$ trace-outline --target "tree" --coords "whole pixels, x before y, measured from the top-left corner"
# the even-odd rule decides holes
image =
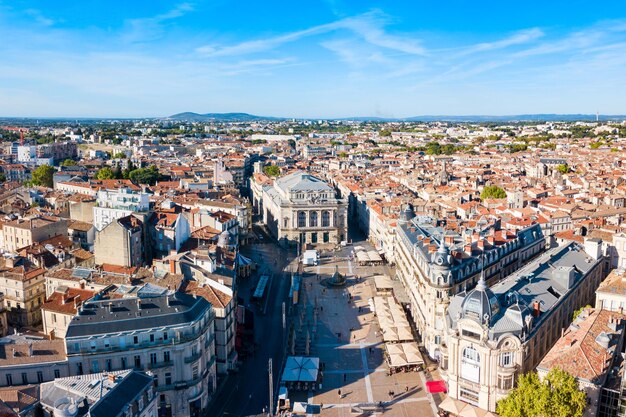
[[[154,185],[158,181],[163,179],[164,177],[158,170],[156,166],[153,165],[148,168],[141,168],[131,171],[128,176],[131,181],[138,184],[143,184]]]
[[[481,193],[481,198],[482,200],[489,199],[499,199],[506,198],[507,196],[506,192],[501,188],[497,186],[493,185],[495,186],[485,186],[482,192]]]
[[[573,314],[572,320],[576,320],[577,317],[581,314],[583,310],[592,308],[591,305],[587,304],[587,305],[580,308],[574,311]]]
[[[6,179],[6,175],[4,173],[0,173],[0,182],[4,182],[8,179]]]
[[[534,371],[518,377],[517,387],[510,391],[508,396],[497,403],[496,412],[502,417],[582,417],[587,403],[586,394],[580,390],[576,379],[565,371],[558,368],[552,368],[541,381]]]
[[[558,172],[559,172],[562,174],[566,174],[566,173],[570,172],[570,168],[568,164],[559,164],[556,168]]]
[[[53,175],[55,171],[54,167],[47,165],[42,165],[35,169],[32,173],[32,185],[43,186],[50,188],[54,187],[53,186]]]
[[[96,175],[96,179],[101,180],[115,179],[115,175],[113,171],[108,167],[104,167],[98,171]]]
[[[274,165],[268,165],[263,168],[264,173],[268,176],[272,177],[276,177],[280,175],[280,169],[278,166]]]
[[[61,164],[61,166],[76,166],[77,164],[77,162],[71,159],[65,159]]]
[[[393,133],[388,129],[383,129],[379,131],[379,136],[384,137],[391,137],[391,133]]]
[[[111,157],[114,159],[125,159],[127,157],[125,153],[123,152],[118,152]]]

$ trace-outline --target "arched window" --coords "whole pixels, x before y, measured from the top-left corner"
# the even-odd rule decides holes
[[[312,211],[309,215],[309,227],[317,227],[318,225],[318,214],[316,211]]]
[[[330,212],[328,211],[322,211],[322,227],[329,227],[330,225]]]
[[[306,227],[306,212],[302,211],[299,211],[298,214],[298,227]]]
[[[462,352],[461,365],[461,376],[462,378],[472,382],[479,383],[480,381],[480,356],[478,352],[474,348],[470,347],[466,347]]]

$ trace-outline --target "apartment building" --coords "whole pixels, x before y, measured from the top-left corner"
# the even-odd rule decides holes
[[[492,284],[518,269],[536,255],[544,250],[546,243],[539,225],[533,225],[515,233],[496,229],[496,224],[486,224],[481,228],[467,229],[461,234],[446,230],[431,219],[415,216],[409,206],[401,214],[397,227],[395,257],[397,268],[397,275],[403,284],[411,301],[407,307],[425,345],[427,352],[432,358],[441,359],[440,346],[444,343],[445,319],[450,298],[459,293],[471,289],[476,284],[483,268],[488,284]]]
[[[116,219],[106,225],[103,229],[96,233],[94,244],[95,263],[99,265],[106,264],[116,265],[128,267],[142,265],[144,260],[144,223],[133,215],[127,215],[127,216]]]
[[[133,213],[148,211],[150,207],[148,194],[140,192],[136,192],[128,188],[119,188],[121,189],[103,190],[98,191],[96,205],[93,209],[93,224],[98,231],[102,230],[114,220],[127,216]]]
[[[213,395],[216,385],[216,365],[214,323],[215,316],[211,304],[202,297],[175,292],[163,295],[140,298],[109,298],[103,297],[83,303],[78,313],[69,324],[65,339],[70,372],[73,375],[130,369],[151,371],[154,376],[158,398],[159,414],[175,416],[199,416],[206,408]]]
[[[44,275],[46,270],[42,268],[30,266],[24,259],[16,258],[7,258],[5,266],[5,270],[0,273],[0,293],[4,293],[4,304],[6,308],[8,324],[14,327],[30,327],[38,325],[41,321],[41,307],[45,300],[45,280]],[[14,265],[17,263],[21,265]]]
[[[515,272],[491,287],[487,286],[485,270],[474,290],[460,292],[451,298],[447,314],[448,321],[446,343],[442,348],[441,369],[447,382],[450,396],[494,413],[497,401],[506,396],[514,386],[514,381],[518,375],[534,370],[571,322],[574,310],[593,301],[595,290],[606,275],[606,263],[601,251],[601,242],[589,242],[584,246],[574,242],[550,249]]]
[[[58,217],[46,216],[35,216],[11,221],[3,224],[2,229],[4,245],[4,249],[10,252],[14,252],[21,248],[28,246],[59,235],[63,236],[67,235],[67,220]]]

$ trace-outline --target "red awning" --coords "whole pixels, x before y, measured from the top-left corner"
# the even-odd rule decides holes
[[[447,392],[447,388],[445,382],[442,380],[437,380],[435,381],[430,381],[426,382],[426,387],[428,392],[431,393],[445,393]]]

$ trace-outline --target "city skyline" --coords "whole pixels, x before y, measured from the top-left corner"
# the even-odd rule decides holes
[[[227,2],[135,2],[131,5],[57,2],[52,6],[41,1],[0,2],[0,38],[10,40],[0,45],[0,115],[10,117],[158,117],[183,112],[245,112],[258,115],[304,118],[375,117],[399,118],[430,114],[465,115],[503,115],[533,113],[579,113],[624,114],[626,84],[622,75],[626,60],[626,15],[624,7],[601,1],[589,8],[586,2],[529,2],[515,6],[486,1],[480,9],[454,2],[446,9],[430,4],[328,1],[302,5],[241,3],[237,8]]]

